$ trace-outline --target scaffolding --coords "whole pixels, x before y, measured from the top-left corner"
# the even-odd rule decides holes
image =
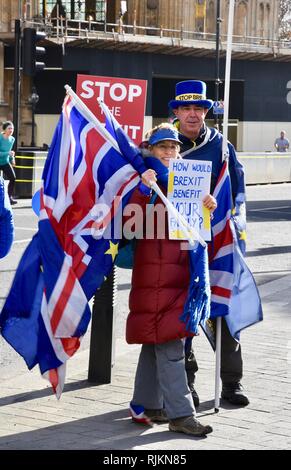
[[[31,26],[45,31],[49,40],[57,44],[61,44],[64,50],[66,45],[75,46],[86,46],[106,49],[119,48],[121,44],[123,49],[136,47],[147,52],[155,52],[173,54],[184,53],[192,56],[191,47],[197,56],[197,49],[201,50],[201,56],[210,54],[215,51],[216,34],[207,32],[185,30],[182,24],[180,29],[164,28],[162,25],[158,27],[137,25],[136,12],[134,12],[132,24],[125,24],[122,16],[114,23],[106,22],[106,14],[101,22],[93,20],[93,16],[89,16],[87,20],[83,19],[74,19],[63,16],[57,3],[54,15],[48,15],[24,21],[25,26]],[[234,58],[251,59],[261,54],[273,59],[281,55],[291,56],[291,41],[284,41],[275,39],[253,36],[245,36],[233,35],[233,46]],[[227,35],[220,34],[220,44],[222,55],[226,47]]]

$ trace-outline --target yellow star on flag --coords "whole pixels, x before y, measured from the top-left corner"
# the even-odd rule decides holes
[[[244,231],[239,232],[239,239],[242,240],[246,241],[247,237],[246,230],[242,230]]]
[[[110,246],[109,250],[108,250],[104,253],[112,256],[113,263],[114,262],[116,255],[117,257],[118,249],[118,243],[116,244],[112,243],[114,242],[109,241]]]

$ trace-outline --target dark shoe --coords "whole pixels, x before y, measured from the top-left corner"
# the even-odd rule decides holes
[[[222,399],[226,400],[230,403],[234,405],[241,406],[246,406],[249,404],[249,400],[247,396],[243,393],[243,387],[240,382],[235,382],[237,383],[227,383],[223,384],[221,396]]]
[[[195,408],[197,409],[199,407],[200,403],[199,397],[193,385],[189,387],[190,389],[191,395],[192,393],[192,397],[194,404]]]
[[[167,415],[164,409],[145,409],[144,413],[152,422],[159,423],[165,423],[169,422]]]
[[[19,202],[16,200],[12,197],[10,197],[10,204],[13,205],[17,204]]]
[[[200,436],[205,436],[213,431],[212,427],[208,425],[204,426],[193,416],[178,418],[170,420],[169,425],[169,431],[179,432],[199,437]]]

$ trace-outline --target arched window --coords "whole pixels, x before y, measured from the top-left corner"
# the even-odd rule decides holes
[[[234,36],[239,36],[235,39],[239,42],[243,40],[243,39],[247,34],[247,24],[248,6],[246,0],[241,0],[243,1],[238,2],[236,6],[235,18],[234,27]]]
[[[206,20],[206,32],[209,33],[215,34],[216,30],[216,1],[212,0],[208,3],[207,7]]]
[[[259,37],[263,38],[264,36],[264,4],[262,3],[260,3],[259,7],[258,24],[259,29],[258,33]]]
[[[265,20],[264,37],[269,38],[271,37],[271,29],[272,25],[271,24],[270,17],[271,11],[270,4],[266,4],[265,11]]]

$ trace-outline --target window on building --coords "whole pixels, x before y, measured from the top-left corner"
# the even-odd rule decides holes
[[[237,3],[236,7],[234,23],[234,40],[238,42],[242,42],[243,38],[247,35],[247,28],[248,8],[247,1],[243,0],[238,3]]]
[[[105,21],[106,5],[106,0],[39,0],[40,7],[40,11],[42,11],[44,16],[58,17],[57,15],[65,17],[69,19],[88,20],[90,16],[92,20],[101,22]]]
[[[105,21],[105,2],[103,1],[97,1],[96,4],[96,21]]]
[[[41,0],[40,3],[40,12],[42,8],[43,14],[43,15],[48,16],[57,17],[59,13],[59,16],[63,16],[70,17],[71,15],[71,1],[63,0]]]
[[[216,4],[215,0],[211,0],[208,4],[207,6],[206,19],[206,32],[209,33],[215,34],[216,30]]]

